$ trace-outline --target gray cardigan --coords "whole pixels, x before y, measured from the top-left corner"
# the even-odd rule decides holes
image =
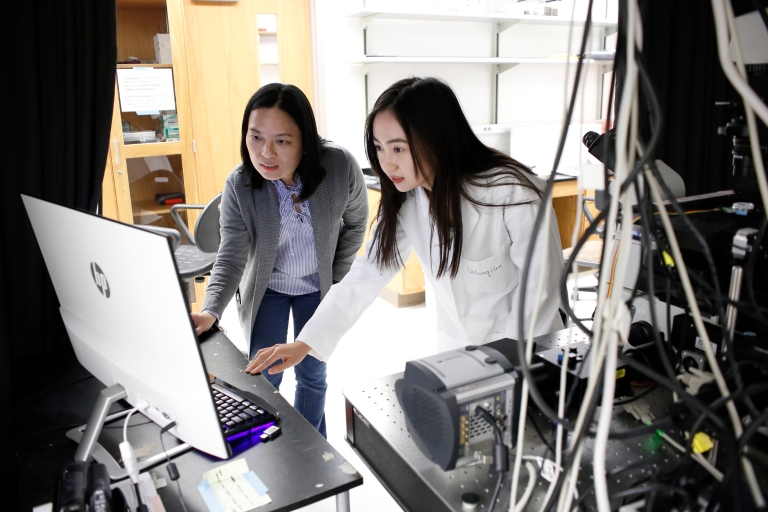
[[[252,189],[247,183],[248,179],[240,163],[227,177],[220,208],[221,243],[209,281],[203,308],[222,314],[239,286],[238,311],[246,342],[250,346],[252,325],[273,271],[280,231],[280,217],[277,191],[271,183],[264,183],[260,189]],[[333,283],[341,280],[349,270],[364,239],[368,214],[367,192],[362,172],[354,157],[342,147],[326,142],[321,152],[320,163],[327,173],[309,200],[317,258],[321,297],[325,296]]]

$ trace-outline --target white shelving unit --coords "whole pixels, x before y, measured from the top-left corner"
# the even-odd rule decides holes
[[[572,20],[563,17],[534,15],[516,16],[500,14],[481,14],[414,11],[377,9],[373,10],[364,10],[352,13],[348,17],[361,18],[364,29],[373,19],[393,19],[447,21],[487,22],[500,24],[503,31],[517,24],[552,25],[569,26]],[[617,21],[606,20],[592,20],[592,26],[609,29],[610,33],[617,31]],[[583,26],[586,22],[578,20],[574,22],[574,26]]]
[[[360,27],[363,32],[364,55],[351,63],[361,65],[366,91],[368,87],[368,74],[379,65],[448,64],[482,64],[489,65],[494,76],[491,81],[492,121],[490,125],[474,126],[476,133],[508,133],[511,125],[498,123],[498,76],[503,73],[519,65],[561,65],[567,62],[576,63],[579,59],[560,57],[499,57],[499,35],[516,25],[569,26],[572,20],[563,17],[526,15],[522,16],[514,16],[505,14],[433,12],[402,10],[374,9],[363,9],[347,16],[360,19]],[[378,19],[385,20],[407,20],[493,23],[491,55],[487,57],[412,56],[368,54],[367,30],[370,24]],[[592,28],[600,30],[601,49],[605,48],[605,38],[617,31],[617,22],[613,20],[591,20]],[[597,59],[585,59],[585,64],[592,66],[599,66],[599,77],[612,69],[613,59],[609,57]],[[597,87],[598,98],[602,98],[602,79]],[[575,27],[584,27],[585,20],[572,22]],[[370,110],[366,94],[366,113]]]
[[[415,63],[436,64],[491,64],[500,66],[499,72],[504,72],[519,64],[561,64],[567,61],[574,63],[578,62],[578,59],[574,58],[567,59],[563,58],[517,58],[495,57],[406,57],[378,55],[367,55],[353,63],[371,67],[363,69],[366,73],[374,64],[395,64],[402,63],[411,64]],[[612,59],[587,59],[584,63],[591,64],[608,65],[612,63]]]

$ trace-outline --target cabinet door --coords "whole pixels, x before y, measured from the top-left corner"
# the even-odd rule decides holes
[[[188,81],[192,120],[196,150],[197,186],[201,201],[205,202],[221,191],[231,169],[241,161],[239,149],[243,112],[249,98],[261,86],[259,47],[258,14],[277,14],[277,31],[280,81],[298,86],[313,102],[311,43],[308,0],[281,1],[265,0],[254,0],[231,3],[199,3],[192,0],[169,0],[169,2],[183,2],[183,20],[187,60]]]
[[[128,223],[133,223],[133,218],[129,184],[125,158],[118,93],[116,85],[109,145],[109,149],[103,182],[102,193],[102,211],[104,216]]]

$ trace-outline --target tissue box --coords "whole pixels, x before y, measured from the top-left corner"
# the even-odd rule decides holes
[[[172,64],[171,47],[170,38],[169,34],[157,34],[153,37],[157,63]]]
[[[177,114],[173,114],[169,115],[162,115],[163,131],[166,141],[179,141],[180,139],[179,135],[178,118]]]

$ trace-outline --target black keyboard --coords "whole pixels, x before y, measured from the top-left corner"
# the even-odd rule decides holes
[[[258,431],[260,427],[274,423],[277,419],[276,411],[264,404],[253,395],[249,393],[227,387],[215,382],[210,384],[215,404],[226,440],[229,441],[238,434],[251,430]]]

